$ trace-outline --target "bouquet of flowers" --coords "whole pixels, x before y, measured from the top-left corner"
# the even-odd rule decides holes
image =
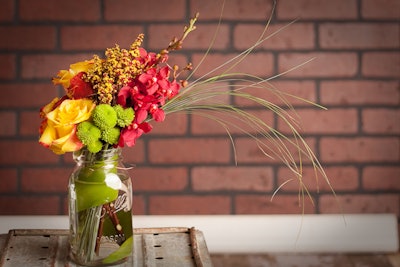
[[[133,147],[140,136],[153,130],[150,121],[163,122],[169,113],[183,112],[203,116],[219,123],[226,131],[234,146],[231,133],[233,129],[251,137],[266,156],[279,159],[297,175],[301,192],[308,192],[302,181],[302,158],[307,158],[321,175],[327,179],[325,174],[316,157],[297,130],[297,123],[288,112],[291,107],[286,98],[292,96],[278,90],[270,84],[270,78],[265,79],[248,73],[237,73],[230,71],[239,63],[255,48],[268,39],[264,31],[254,45],[203,76],[191,81],[191,77],[198,67],[194,68],[191,64],[181,67],[168,65],[170,52],[181,49],[184,39],[195,29],[196,15],[185,28],[181,37],[173,39],[166,48],[157,53],[146,51],[142,46],[144,35],[140,34],[128,49],[123,49],[118,46],[106,49],[104,58],[95,55],[92,59],[70,65],[69,70],[61,70],[53,81],[55,85],[62,85],[66,94],[60,98],[55,98],[41,109],[40,143],[57,154],[84,151],[93,157],[110,148]],[[272,127],[254,114],[241,107],[221,101],[221,95],[244,99],[274,113],[288,125],[292,135],[287,136]],[[286,103],[288,108],[283,107],[250,93],[249,89],[268,90]],[[99,204],[105,204],[116,199],[114,197],[104,196],[105,201]],[[95,194],[104,195],[104,187],[99,187],[98,191],[91,191]],[[86,223],[96,217],[91,215],[84,215],[84,219]],[[189,73],[186,79],[179,79],[183,72]],[[295,158],[291,147],[296,147]],[[91,242],[90,250],[97,246]]]
[[[56,98],[50,103],[41,109],[41,116],[43,120],[40,131],[41,135],[39,142],[57,154],[62,154],[66,152],[73,152],[85,147],[92,153],[96,153],[105,148],[111,146],[123,147],[125,144],[130,147],[135,145],[136,140],[144,133],[148,133],[152,128],[148,121],[152,119],[158,122],[164,121],[165,117],[164,105],[170,100],[177,96],[181,87],[187,85],[186,81],[176,81],[180,72],[177,66],[171,67],[167,65],[168,57],[170,51],[179,49],[186,35],[194,29],[194,19],[186,30],[180,39],[174,39],[166,49],[157,54],[146,51],[141,45],[144,35],[140,34],[128,50],[122,49],[117,45],[113,48],[107,49],[105,53],[106,58],[102,59],[96,55],[91,60],[72,64],[69,70],[63,70],[59,72],[57,77],[53,79],[53,83],[62,85],[66,91],[66,95],[60,99]],[[191,69],[190,64],[183,69]]]

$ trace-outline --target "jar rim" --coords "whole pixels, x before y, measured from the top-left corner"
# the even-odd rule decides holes
[[[109,160],[110,161],[120,160],[122,157],[121,152],[122,154],[122,149],[119,147],[115,147],[117,148],[112,147],[112,148],[103,149],[96,153],[94,153],[90,152],[87,148],[83,148],[77,151],[73,152],[73,157],[74,161],[79,162],[88,162],[105,161]]]

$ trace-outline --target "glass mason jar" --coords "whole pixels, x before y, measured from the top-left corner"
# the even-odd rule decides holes
[[[71,260],[78,264],[88,266],[105,266],[119,264],[127,260],[132,253],[133,240],[132,217],[131,211],[132,207],[132,189],[131,180],[126,169],[122,163],[121,149],[117,148],[99,151],[96,155],[84,149],[73,153],[73,157],[76,162],[76,166],[69,179],[69,212],[70,234],[69,239]]]

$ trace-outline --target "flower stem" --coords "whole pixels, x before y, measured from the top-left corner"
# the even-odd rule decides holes
[[[99,228],[97,232],[97,234],[95,250],[96,255],[99,255],[100,244],[103,231],[104,222],[105,218],[106,210],[104,206],[104,204],[102,208],[100,223],[99,224]]]
[[[95,255],[95,251],[97,240],[98,229],[99,227],[102,209],[101,205],[96,207],[93,207],[84,212],[87,214],[83,214],[84,225],[81,234],[82,238],[80,243],[79,250],[81,257],[86,259],[86,262],[92,261]]]

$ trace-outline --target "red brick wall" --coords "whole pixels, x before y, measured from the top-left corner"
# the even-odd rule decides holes
[[[277,87],[317,102],[327,107],[329,111],[321,111],[297,101],[293,101],[302,119],[304,135],[324,166],[345,212],[358,213],[379,213],[390,212],[400,215],[400,198],[399,135],[400,131],[399,92],[400,55],[399,50],[399,19],[400,2],[395,0],[279,0],[270,29],[271,33],[297,18],[297,22],[276,35],[259,47],[247,65],[241,67],[247,71],[266,77],[282,72],[313,57],[312,62],[274,81]],[[184,50],[171,59],[181,63],[192,61],[195,65],[206,50],[217,24],[220,7],[219,1],[174,0],[170,1],[102,0],[57,1],[53,0],[0,0],[0,116],[2,123],[0,133],[0,214],[66,214],[66,187],[69,173],[73,165],[70,155],[56,156],[38,144],[39,108],[51,100],[58,90],[49,81],[59,70],[117,43],[125,47],[142,31],[146,34],[145,48],[156,51],[164,47],[172,36],[180,34],[182,27],[196,11],[200,11],[199,27],[187,40]],[[138,164],[132,172],[135,193],[134,212],[138,214],[252,214],[301,213],[298,203],[298,189],[295,183],[288,183],[272,202],[268,201],[274,190],[291,175],[281,164],[255,156],[251,140],[239,135],[234,136],[238,151],[239,166],[235,167],[230,143],[223,130],[198,117],[174,114],[139,141],[136,147],[124,151],[126,162]],[[257,37],[271,11],[271,0],[227,0],[221,30],[207,64],[199,69],[199,74],[250,45]],[[305,180],[309,184],[315,206],[306,201],[305,213],[336,213],[341,212],[326,183],[320,182],[320,190],[318,194],[310,166],[305,166]],[[285,127],[271,114],[262,114],[278,129],[285,131]]]

